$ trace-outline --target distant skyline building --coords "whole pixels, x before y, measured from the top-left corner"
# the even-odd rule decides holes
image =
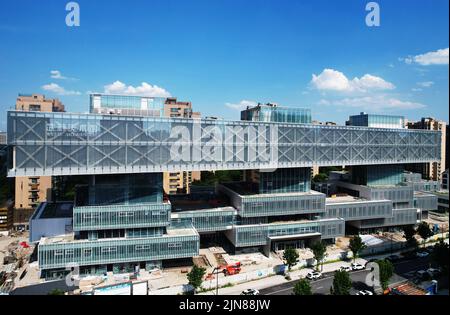
[[[188,171],[186,172],[165,172],[163,175],[163,183],[164,191],[168,194],[175,194],[179,193],[188,194],[190,193],[190,188],[193,181],[201,179],[201,171]],[[201,118],[201,114],[198,112],[194,112],[192,106],[192,102],[185,102],[177,101],[177,98],[171,97],[167,98],[164,104],[164,116],[174,118],[188,118],[197,119]]]
[[[440,146],[441,154],[440,161],[436,162],[421,164],[410,165],[410,170],[421,173],[425,177],[433,180],[440,181],[442,178],[442,173],[445,171],[447,163],[447,126],[446,122],[438,120],[434,118],[430,117],[423,117],[420,121],[414,122],[408,122],[408,129],[420,129],[438,131],[441,135],[441,142]]]

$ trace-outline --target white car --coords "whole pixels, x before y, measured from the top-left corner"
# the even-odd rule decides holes
[[[258,290],[254,289],[247,289],[243,291],[242,290],[241,295],[260,295],[260,292]]]
[[[351,266],[352,270],[364,270],[365,268],[365,266],[361,264],[357,263],[352,263]]]
[[[418,257],[426,257],[430,254],[429,253],[424,251],[422,252],[417,252],[416,255]]]
[[[314,280],[318,279],[322,277],[322,274],[321,273],[316,271],[311,271],[313,272],[309,272],[306,276],[306,278],[310,280]]]
[[[341,266],[339,270],[341,271],[345,271],[348,272],[352,271],[352,268],[349,266]]]
[[[356,295],[373,295],[373,292],[372,292],[368,290],[361,290],[357,292]]]

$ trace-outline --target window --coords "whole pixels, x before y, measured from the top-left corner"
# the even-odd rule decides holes
[[[64,251],[62,250],[55,250],[54,255],[56,257],[62,256],[64,255]]]
[[[176,248],[180,248],[182,247],[182,243],[180,242],[176,243],[168,243],[168,248],[173,248],[171,249]]]
[[[117,247],[106,247],[102,248],[102,253],[113,253],[117,252]]]
[[[135,248],[136,251],[148,250],[152,247],[149,245],[136,245]]]
[[[84,249],[83,252],[83,256],[86,257],[91,257],[92,255],[92,249]]]

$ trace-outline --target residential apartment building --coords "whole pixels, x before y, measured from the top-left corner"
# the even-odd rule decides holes
[[[64,274],[68,265],[77,264],[82,274],[98,274],[106,271],[125,272],[162,267],[175,260],[190,259],[198,254],[202,240],[217,235],[235,251],[261,251],[267,254],[290,247],[303,248],[318,240],[331,243],[351,230],[391,229],[420,222],[423,213],[436,208],[436,196],[415,190],[416,174],[406,181],[403,164],[436,162],[440,159],[440,133],[435,131],[359,126],[328,126],[311,124],[311,112],[306,109],[287,109],[275,106],[259,106],[242,112],[240,121],[201,119],[195,120],[176,117],[161,117],[101,114],[52,113],[8,112],[8,141],[14,152],[14,167],[9,170],[9,176],[84,176],[89,184],[77,187],[73,208],[72,233],[40,238],[38,249],[38,262],[42,277],[51,278]],[[182,195],[167,196],[163,192],[163,172],[242,170],[244,181],[219,184],[207,191]],[[311,189],[311,166],[343,166],[348,166],[349,173],[339,172],[332,175],[340,194],[332,198]],[[46,152],[45,156],[30,154],[39,149]]]
[[[163,184],[164,190],[167,194],[171,195],[179,193],[186,194],[190,194],[190,187],[193,181],[201,179],[201,172],[197,171],[190,172],[186,171],[182,172],[165,172],[163,175]],[[193,112],[191,102],[185,102],[177,101],[177,98],[167,98],[164,104],[164,117],[181,118],[186,118],[199,119],[202,115],[198,112]]]
[[[441,157],[439,162],[417,164],[409,166],[409,170],[417,172],[422,173],[424,177],[434,180],[440,181],[442,177],[442,174],[445,170],[446,160],[447,130],[447,126],[445,122],[434,119],[434,118],[429,117],[427,118],[423,118],[419,121],[415,122],[408,122],[408,129],[422,129],[438,131],[441,135],[440,153]]]
[[[22,212],[24,213],[14,215],[18,220],[20,217],[20,222],[15,222],[15,225],[19,227],[28,227],[28,216],[32,211],[29,209],[35,209],[39,203],[46,201],[51,199],[52,180],[51,176],[32,176],[30,177],[16,177],[15,184],[15,202],[14,207],[16,212]],[[50,99],[41,94],[31,94],[27,95],[23,94],[19,94],[15,107],[17,111],[34,112],[64,112],[65,109],[63,104],[57,99]],[[39,154],[39,152],[35,152],[34,154]]]
[[[7,202],[5,203],[0,205],[0,233],[2,233],[10,231],[13,227],[13,203],[11,202]]]

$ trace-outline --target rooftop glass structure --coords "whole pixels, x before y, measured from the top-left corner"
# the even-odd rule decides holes
[[[363,113],[363,112],[357,115],[350,116],[348,122],[347,120],[347,125],[354,126],[363,126],[375,128],[397,128],[401,129],[406,128],[406,124],[405,117],[403,116],[380,115]]]
[[[96,113],[132,115],[137,115],[161,117],[163,116],[164,104],[166,100],[165,98],[157,97],[148,97],[134,96],[118,95],[90,94],[90,113]]]
[[[302,108],[291,108],[281,107],[271,104],[266,105],[259,105],[254,107],[248,108],[241,112],[241,120],[253,121],[270,122],[302,123],[307,124],[311,123],[311,110]]]

